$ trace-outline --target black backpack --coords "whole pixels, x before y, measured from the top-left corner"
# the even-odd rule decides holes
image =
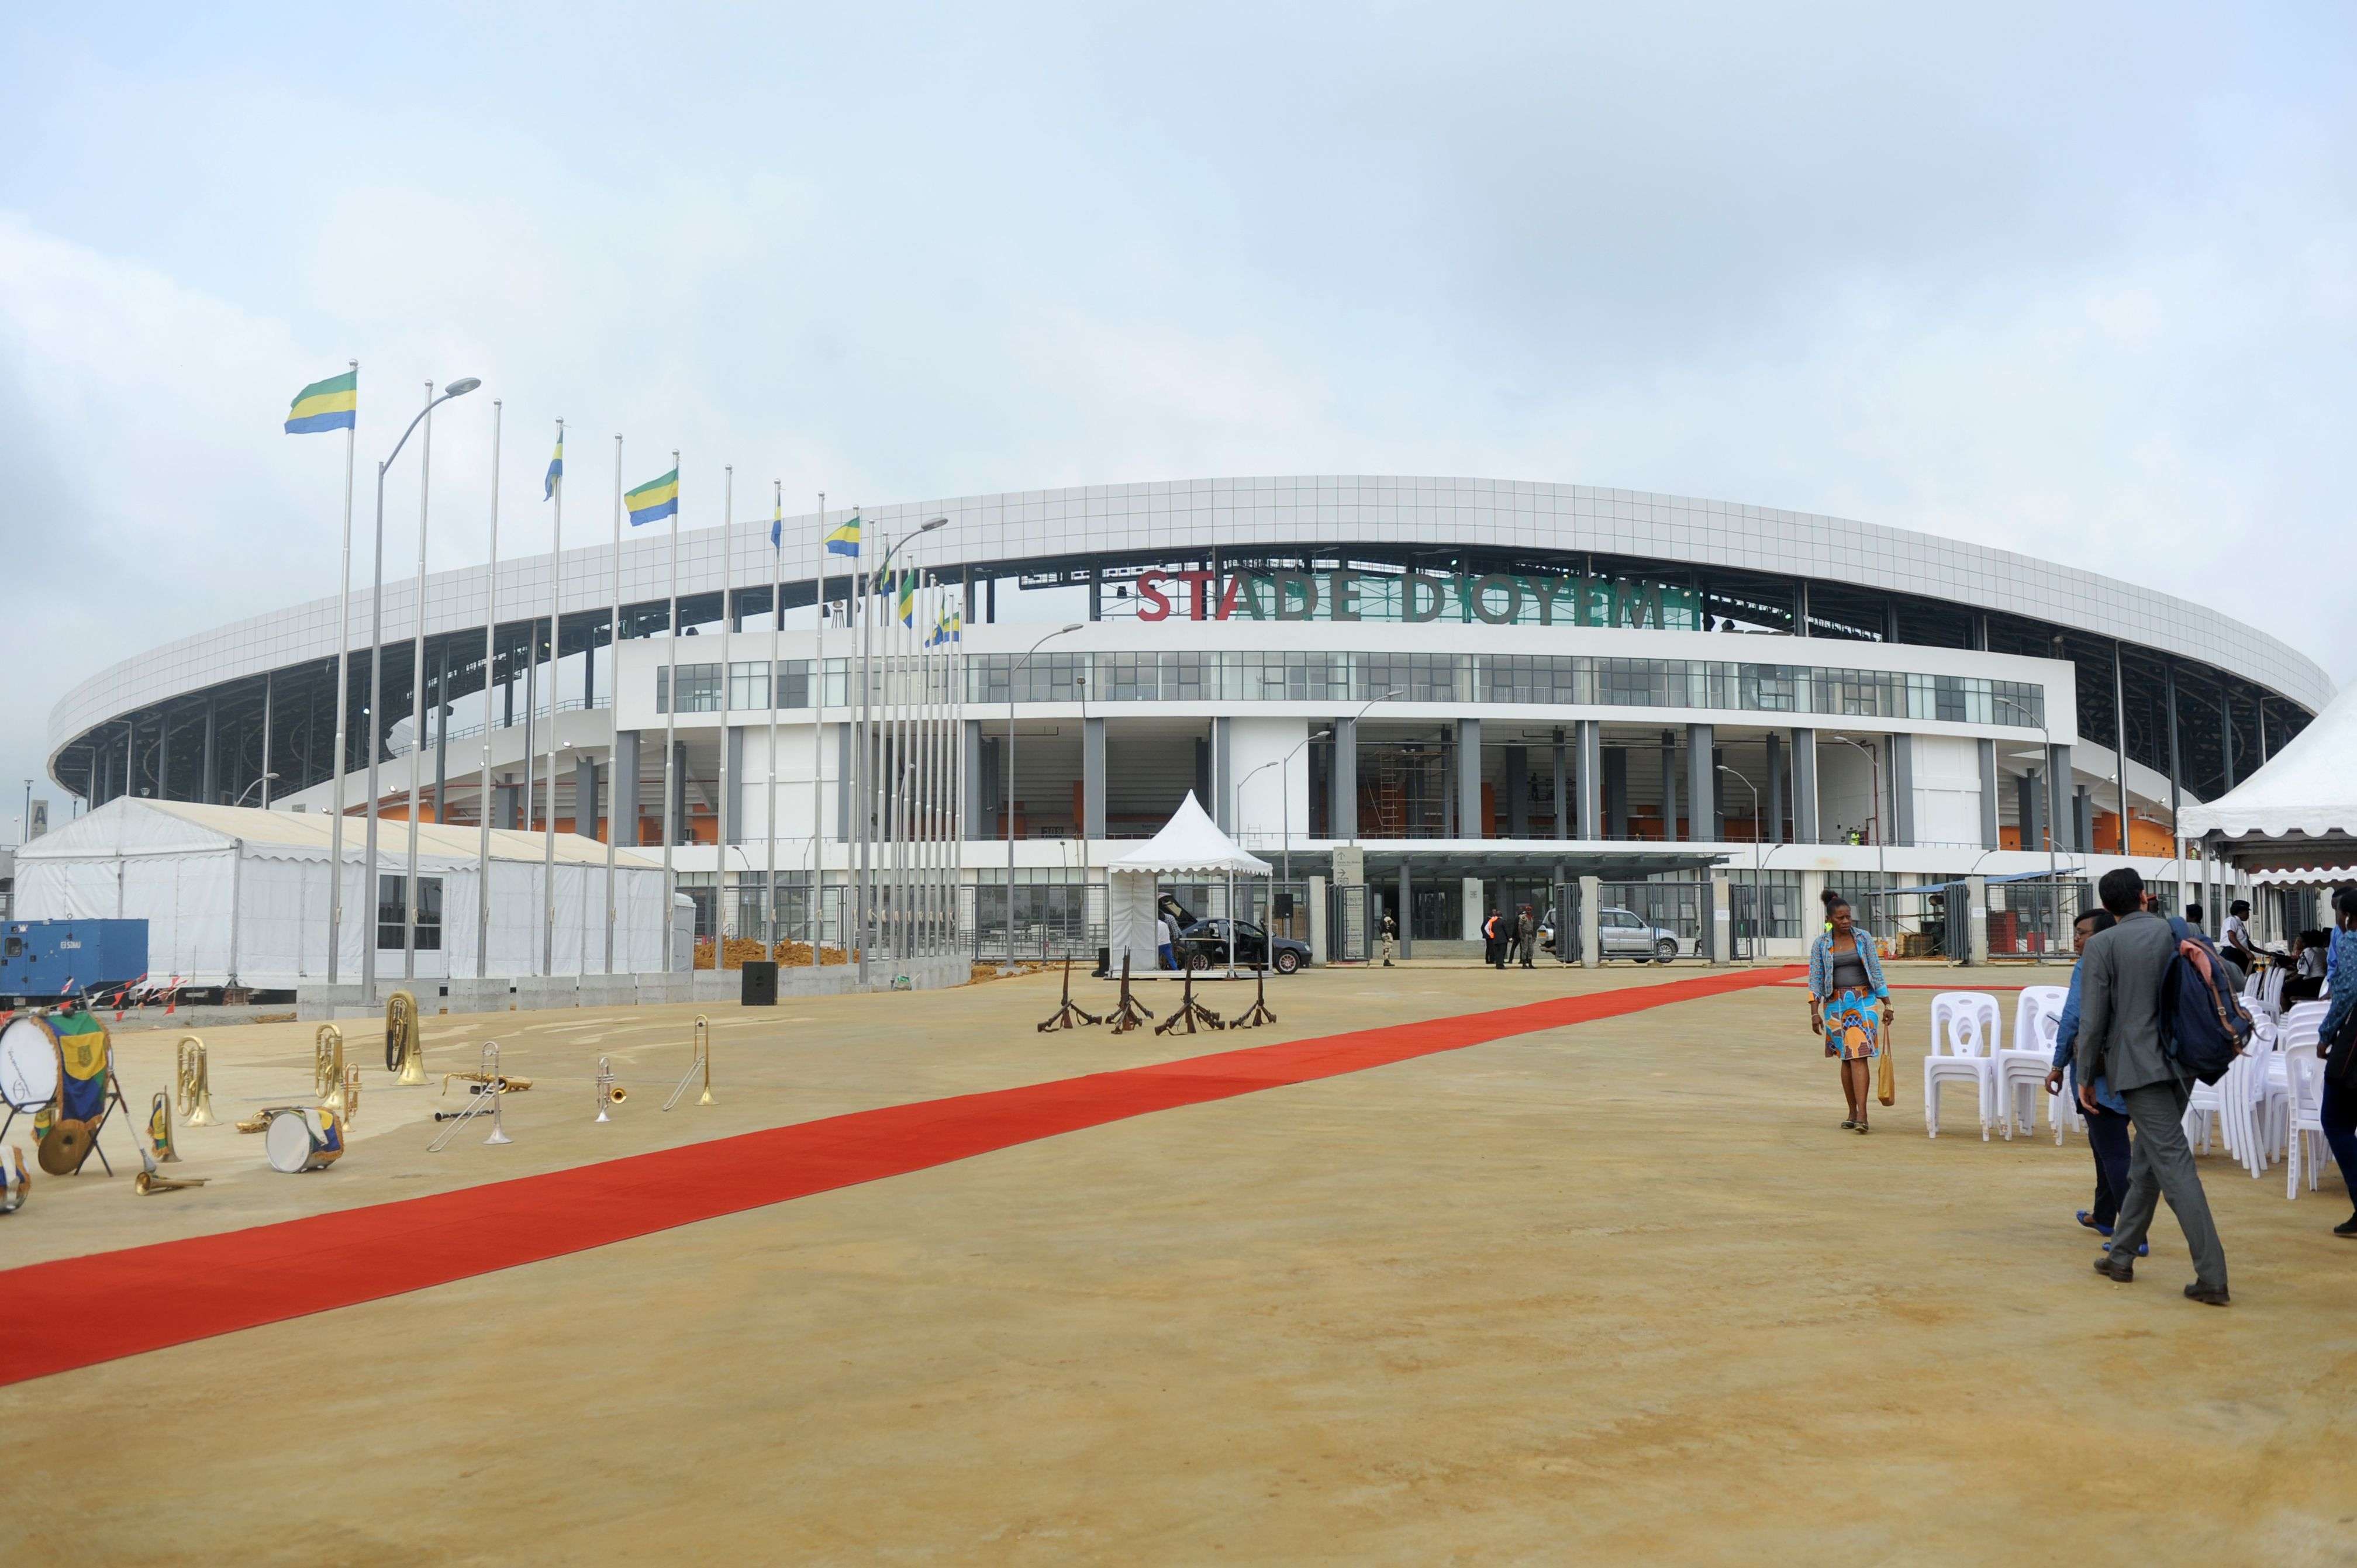
[[[2250,1041],[2255,1025],[2241,999],[2226,988],[2214,945],[2179,918],[2170,918],[2171,932],[2180,943],[2190,943],[2205,956],[2207,973],[2179,949],[2170,956],[2161,986],[2160,1018],[2163,1049],[2172,1059],[2204,1084],[2219,1082]]]

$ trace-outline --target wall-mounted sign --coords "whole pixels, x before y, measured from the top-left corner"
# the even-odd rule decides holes
[[[1701,629],[1701,597],[1695,588],[1652,580],[1587,575],[1380,573],[1337,568],[1326,571],[1150,571],[1136,579],[1138,619],[1427,622],[1448,620],[1483,624]]]

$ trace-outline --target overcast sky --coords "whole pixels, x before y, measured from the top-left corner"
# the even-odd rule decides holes
[[[43,777],[48,708],[86,673],[167,639],[335,588],[342,443],[279,433],[296,387],[362,361],[361,461],[397,435],[427,378],[478,374],[507,403],[504,538],[545,548],[537,476],[559,414],[593,474],[619,430],[644,454],[687,450],[691,526],[718,521],[718,465],[735,463],[745,493],[782,478],[791,505],[1213,475],[1351,471],[1471,475],[1639,488],[1829,512],[2026,550],[2208,601],[2274,631],[2347,679],[2348,455],[2357,396],[2357,5],[1448,5],[617,7],[597,5],[11,7],[0,11],[0,509],[11,587],[0,635],[0,842],[13,841],[24,776]],[[436,423],[434,566],[482,559],[490,403],[480,393]],[[390,558],[414,559],[416,467],[404,457]]]

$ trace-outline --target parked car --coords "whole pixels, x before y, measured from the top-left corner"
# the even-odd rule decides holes
[[[1258,969],[1266,952],[1268,966],[1278,973],[1292,974],[1310,961],[1310,950],[1307,944],[1289,938],[1275,937],[1273,950],[1269,935],[1254,922],[1236,922],[1237,939],[1235,962],[1240,969]],[[1228,963],[1228,919],[1215,918],[1195,922],[1182,929],[1178,946],[1181,961],[1199,974]]]
[[[1641,961],[1670,962],[1679,957],[1684,949],[1676,932],[1642,921],[1633,911],[1608,907],[1598,911],[1598,926],[1600,957],[1605,960],[1622,958]],[[1542,949],[1554,951],[1557,912],[1550,907],[1539,929]]]

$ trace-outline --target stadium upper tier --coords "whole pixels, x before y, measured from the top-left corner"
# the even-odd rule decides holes
[[[1853,521],[1729,502],[1555,484],[1479,479],[1326,476],[1178,481],[1024,491],[862,508],[870,556],[934,516],[948,521],[923,540],[918,564],[966,585],[975,619],[991,619],[1004,591],[1056,586],[1086,590],[1092,614],[1136,614],[1148,596],[1130,592],[1147,573],[1365,570],[1379,586],[1388,573],[1633,583],[1650,593],[1650,626],[1706,627],[2069,658],[2078,668],[2080,733],[2108,745],[2121,706],[2130,756],[2160,768],[2174,716],[2182,777],[2205,796],[2281,746],[2333,693],[2325,671],[2278,639],[2201,604],[2023,554]],[[326,769],[314,736],[322,682],[331,714],[339,606],[332,596],[265,612],[124,660],[77,685],[52,709],[49,771],[63,788],[88,797],[102,751],[130,755],[140,786],[185,799],[198,737],[142,748],[199,723],[233,764],[216,768],[215,781],[257,775],[265,697],[276,727],[266,760],[290,790]],[[769,613],[772,569],[781,569],[787,609],[812,605],[821,534],[851,510],[787,518],[781,563],[771,553],[769,518],[700,527],[721,511],[717,472],[701,486],[692,467],[683,490],[677,571],[683,628],[726,626]],[[432,574],[425,585],[429,680],[448,702],[482,689],[487,567]],[[567,550],[560,564],[563,653],[606,643],[617,576],[609,544]],[[548,559],[537,555],[498,563],[496,680],[507,681],[534,646],[528,626],[548,615]],[[673,578],[669,534],[658,526],[624,539],[619,587],[626,638],[662,631]],[[409,641],[416,624],[414,580],[386,583],[383,732],[413,711]],[[352,594],[353,764],[360,762],[367,680],[368,585]],[[846,596],[845,559],[827,557],[829,598]],[[459,528],[446,499],[436,530]],[[323,564],[337,542],[322,533]]]

